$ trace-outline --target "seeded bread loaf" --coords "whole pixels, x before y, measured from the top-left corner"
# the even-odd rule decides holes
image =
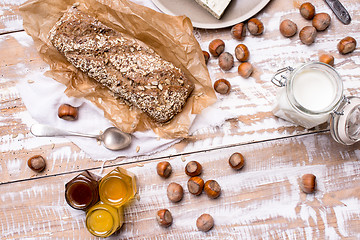
[[[75,8],[70,8],[61,18],[50,31],[49,38],[54,47],[65,56],[70,63],[104,86],[111,90],[114,94],[132,105],[137,107],[147,114],[154,120],[160,123],[164,123],[168,121],[181,111],[194,87],[193,83],[188,80],[182,71],[171,63],[163,59],[149,47],[140,41],[126,36],[106,26],[99,21]]]

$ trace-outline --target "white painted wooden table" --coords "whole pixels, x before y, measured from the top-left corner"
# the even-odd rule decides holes
[[[208,65],[213,81],[221,77],[229,79],[233,86],[231,94],[225,97],[219,96],[219,107],[237,112],[238,118],[226,121],[223,126],[202,131],[164,151],[150,156],[116,160],[106,163],[102,174],[109,172],[116,166],[121,166],[137,174],[140,196],[125,211],[125,223],[120,232],[110,239],[360,239],[360,145],[342,146],[333,141],[325,124],[312,130],[306,130],[276,118],[271,114],[271,106],[275,99],[276,88],[269,81],[275,71],[284,66],[318,59],[319,53],[328,52],[335,56],[335,67],[344,79],[345,94],[360,96],[360,47],[351,54],[343,56],[337,52],[336,45],[341,38],[351,34],[360,44],[360,2],[353,0],[342,0],[354,20],[347,26],[341,24],[322,0],[312,1],[318,12],[328,12],[332,18],[331,27],[320,34],[312,46],[302,46],[297,36],[290,39],[282,38],[277,27],[282,19],[289,18],[296,22],[299,28],[309,24],[298,14],[298,7],[303,1],[274,0],[257,15],[265,24],[265,33],[259,37],[247,36],[244,42],[251,51],[251,60],[256,69],[251,79],[243,79],[236,74],[236,66],[230,71],[225,73],[219,69],[216,59],[212,58]],[[0,193],[0,239],[95,239],[85,228],[85,213],[70,208],[64,200],[64,184],[85,169],[99,174],[102,163],[89,158],[81,149],[65,139],[58,139],[51,142],[42,141],[29,134],[29,127],[33,122],[16,88],[17,80],[48,67],[38,55],[31,39],[22,29],[22,21],[17,8],[23,1],[10,1],[0,0]],[[191,160],[199,161],[204,167],[203,179],[216,179],[224,190],[218,199],[210,200],[203,194],[197,198],[186,191],[187,178],[183,167]],[[207,49],[208,43],[215,38],[222,38],[226,43],[226,51],[232,52],[239,42],[231,38],[230,28],[215,30],[193,30],[203,49]],[[316,174],[318,187],[315,194],[304,194],[299,188],[298,179],[305,173]],[[180,183],[186,190],[184,198],[179,204],[170,203],[166,196],[167,185],[174,181]],[[26,165],[28,158],[37,154],[45,156],[48,165],[44,172],[35,175]],[[165,230],[157,225],[155,215],[159,208],[168,208],[173,214],[174,224]],[[215,218],[215,227],[207,233],[197,231],[195,221],[203,213],[209,213]],[[226,161],[233,152],[240,152],[246,157],[246,166],[238,172],[231,170]],[[156,173],[156,163],[164,160],[169,160],[175,171],[168,180],[161,179]]]

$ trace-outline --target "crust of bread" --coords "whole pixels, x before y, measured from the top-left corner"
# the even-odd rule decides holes
[[[108,27],[89,15],[73,7],[68,10],[54,26],[49,33],[49,38],[54,47],[65,56],[70,63],[104,86],[111,90],[117,98],[119,97],[134,106],[139,108],[154,120],[159,123],[164,123],[170,120],[181,111],[193,89],[194,89],[194,84],[188,80],[183,71],[162,58],[149,47],[140,41],[126,36]]]

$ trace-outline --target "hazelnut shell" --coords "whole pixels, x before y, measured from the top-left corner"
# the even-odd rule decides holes
[[[201,178],[197,176],[193,177],[192,177],[188,180],[187,184],[189,192],[194,195],[200,195],[202,193],[204,186],[204,180]]]
[[[209,180],[207,181],[206,181],[204,186],[204,190],[208,197],[214,199],[220,196],[221,191],[221,187],[220,186],[217,182],[218,181],[213,180]]]
[[[313,28],[314,27],[315,27],[317,31],[323,31],[329,27],[331,20],[331,18],[329,14],[325,13],[319,13],[315,15],[312,21]]]
[[[310,2],[307,2],[303,3],[300,7],[300,13],[305,19],[309,20],[313,19],[313,18],[315,14],[315,8]]]
[[[63,104],[59,106],[58,111],[58,117],[68,121],[73,121],[77,119],[78,117],[78,108],[76,107],[74,107],[68,104]]]
[[[205,60],[205,64],[207,64],[209,60],[210,56],[210,55],[207,51],[203,51],[204,58]]]
[[[264,30],[264,26],[262,22],[258,19],[257,18],[253,18],[248,21],[247,26],[248,29],[251,34],[256,36],[262,34]]]
[[[246,35],[246,28],[244,23],[240,23],[235,25],[231,28],[231,33],[234,38],[241,41],[244,40],[244,39]]]
[[[238,74],[244,78],[249,78],[251,75],[253,71],[253,67],[251,63],[247,62],[245,62],[241,63],[238,67]]]
[[[211,41],[209,45],[209,50],[210,54],[214,56],[215,57],[217,57],[224,51],[225,47],[225,43],[220,39],[216,39],[212,41]]]
[[[179,202],[183,197],[183,189],[181,185],[173,182],[169,184],[167,190],[167,195],[170,201],[175,202]]]
[[[355,39],[352,37],[348,36],[340,40],[340,41],[337,46],[338,50],[341,54],[347,54],[353,52],[356,48],[357,43]]]
[[[185,167],[185,172],[187,175],[192,177],[200,175],[202,172],[202,168],[201,164],[196,161],[190,161]]]
[[[214,220],[212,216],[208,214],[203,214],[197,219],[196,223],[196,227],[197,225],[198,230],[205,232],[209,231],[214,225]]]
[[[231,85],[230,82],[224,79],[221,79],[217,80],[214,84],[214,90],[219,93],[222,94],[227,94],[229,93],[231,89]]]
[[[241,169],[244,165],[245,162],[244,159],[243,155],[240,153],[236,152],[232,154],[229,159],[229,164],[232,168],[237,170]]]
[[[312,174],[306,174],[301,177],[301,182],[300,186],[303,192],[308,193],[313,193],[315,191],[316,185],[316,176]]]
[[[288,19],[286,19],[282,21],[279,27],[279,29],[282,35],[286,37],[290,37],[294,36],[297,32],[297,25],[292,21]]]
[[[319,61],[323,63],[327,64],[331,66],[334,66],[334,57],[332,55],[328,54],[323,54],[319,56]]]
[[[240,44],[236,46],[235,51],[235,57],[236,57],[238,61],[243,62],[248,60],[249,58],[250,53],[246,45],[242,44]]]
[[[317,33],[316,29],[312,26],[305,26],[304,29],[303,27],[299,33],[299,37],[302,43],[306,45],[310,45],[314,42],[317,35]]]
[[[164,178],[168,178],[170,176],[172,172],[172,168],[170,163],[166,161],[162,161],[164,162],[159,162],[157,165],[157,171],[158,175]]]
[[[37,155],[33,156],[29,159],[28,159],[27,163],[28,167],[34,171],[39,172],[43,171],[44,170],[46,166],[46,162],[44,158],[40,155]]]
[[[156,217],[158,224],[163,227],[168,227],[172,224],[173,220],[171,213],[168,209],[162,209],[158,211]]]
[[[218,62],[221,69],[225,71],[229,71],[234,65],[234,58],[231,54],[227,52],[223,52],[219,57]]]

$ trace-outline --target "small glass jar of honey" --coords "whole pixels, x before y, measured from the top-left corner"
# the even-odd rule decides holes
[[[119,207],[125,204],[135,196],[136,192],[136,184],[135,175],[119,167],[117,167],[112,171],[102,178],[99,185],[99,193],[101,201],[105,203],[115,207]]]
[[[86,226],[90,233],[98,237],[107,237],[111,235],[116,231],[123,225],[124,221],[124,215],[122,207],[118,208],[113,207],[105,203],[99,202],[99,203],[90,208],[87,212],[86,217]]]
[[[69,182],[65,186],[65,198],[68,204],[73,208],[79,210],[86,210],[88,209],[99,201],[98,182],[101,178],[87,171],[84,171]]]

